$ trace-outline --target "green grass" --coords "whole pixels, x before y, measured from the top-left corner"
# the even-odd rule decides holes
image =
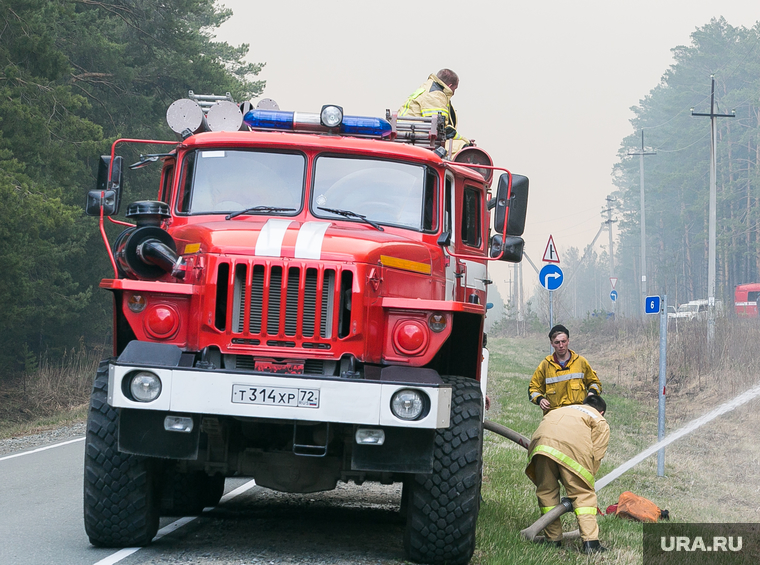
[[[527,450],[502,437],[487,431],[484,442],[484,473],[483,498],[478,525],[478,548],[473,563],[490,564],[511,564],[588,563],[590,558],[578,552],[579,541],[567,542],[562,550],[538,545],[521,539],[519,531],[531,525],[539,518],[534,486],[524,473],[527,460]],[[541,421],[541,410],[528,401],[527,388],[533,372],[542,358],[548,354],[547,339],[530,338],[490,339],[489,393],[493,406],[486,417],[529,437]],[[610,449],[596,478],[602,477],[656,440],[656,413],[651,415],[651,409],[617,394],[611,386],[604,396],[609,406],[608,420],[611,428]],[[600,539],[611,551],[592,560],[627,564],[642,563],[642,524],[609,517],[599,516]],[[652,488],[653,465],[648,460],[609,485],[599,493],[599,505],[604,511],[608,505],[616,503],[620,493],[628,489],[657,501],[657,488]],[[567,513],[562,518],[565,532],[578,529],[574,515]]]

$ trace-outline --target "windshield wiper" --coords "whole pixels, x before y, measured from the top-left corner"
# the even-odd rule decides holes
[[[297,211],[291,208],[286,208],[266,206],[257,206],[230,213],[224,218],[228,220],[241,215],[251,213],[284,212],[287,211]]]
[[[322,207],[318,207],[318,209],[322,210],[345,217],[357,218],[381,231],[384,231],[383,227],[377,223],[369,219],[364,215],[358,214],[354,212],[347,210],[335,209]]]
[[[154,154],[140,155],[140,160],[137,162],[130,165],[129,166],[130,169],[138,169],[143,167],[154,162],[158,161],[159,159],[173,156],[173,153],[163,153],[161,154]]]

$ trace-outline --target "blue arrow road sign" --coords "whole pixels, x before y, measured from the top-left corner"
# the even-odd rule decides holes
[[[552,291],[558,289],[562,284],[564,275],[560,267],[555,264],[548,264],[543,267],[539,273],[539,280],[541,285],[548,290]]]
[[[616,302],[618,296],[618,292],[616,290],[612,290],[610,293],[610,298],[612,302]]]
[[[660,296],[649,296],[645,298],[645,313],[650,314],[655,314],[660,312]]]

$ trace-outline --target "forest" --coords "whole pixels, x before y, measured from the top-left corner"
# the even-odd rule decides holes
[[[634,316],[641,307],[641,236],[640,157],[629,154],[641,152],[641,131],[644,136],[644,152],[656,154],[644,156],[644,189],[647,277],[648,295],[668,295],[668,304],[680,304],[691,300],[708,298],[708,203],[710,188],[710,118],[691,114],[710,114],[711,76],[715,78],[715,114],[736,116],[717,118],[716,298],[726,305],[732,305],[734,287],[738,284],[760,281],[760,242],[758,235],[760,210],[760,23],[750,29],[731,26],[721,17],[692,32],[691,44],[672,48],[674,61],[656,86],[633,108],[632,133],[621,142],[618,161],[613,168],[614,193],[618,233],[615,263],[620,295],[618,312]]]
[[[83,215],[86,192],[94,187],[99,155],[109,153],[112,142],[121,137],[171,140],[175,137],[165,124],[166,109],[172,101],[186,96],[189,90],[206,93],[230,93],[237,99],[248,99],[263,92],[264,82],[255,80],[263,65],[245,62],[248,45],[233,46],[214,40],[214,30],[232,14],[218,7],[213,0],[0,0],[0,266],[0,333],[4,341],[0,353],[0,379],[34,370],[42,358],[56,358],[72,348],[110,345],[112,319],[110,294],[99,290],[98,282],[110,268],[95,220]],[[155,177],[125,187],[131,199],[154,198]]]
[[[691,34],[691,44],[672,48],[673,62],[656,86],[632,109],[631,133],[622,140],[612,171],[614,190],[600,206],[600,222],[607,222],[606,206],[613,206],[614,267],[610,268],[607,226],[603,228],[594,247],[572,248],[562,257],[566,283],[553,296],[554,319],[583,318],[612,314],[638,318],[642,311],[641,262],[641,173],[642,131],[644,142],[644,212],[647,295],[668,296],[668,306],[708,297],[708,224],[710,181],[710,118],[691,114],[710,114],[711,77],[715,78],[715,114],[734,116],[717,118],[716,165],[716,271],[715,298],[725,305],[721,312],[731,315],[735,285],[760,281],[760,123],[760,23],[752,28],[732,27],[722,18],[714,19]],[[538,286],[529,296],[528,313],[548,323],[549,301],[546,290]],[[610,301],[610,276],[617,278],[618,301]]]

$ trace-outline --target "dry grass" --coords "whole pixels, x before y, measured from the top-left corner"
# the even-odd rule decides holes
[[[760,429],[760,399],[756,399],[712,421],[667,447],[665,453],[665,477],[656,478],[656,455],[641,464],[642,470],[651,471],[651,482],[638,479],[632,483],[644,495],[656,493],[658,506],[672,509],[675,520],[689,522],[760,522],[760,445],[756,439],[756,430]],[[717,319],[713,348],[708,347],[706,322],[671,324],[668,329],[666,400],[666,435],[756,385],[760,377],[755,369],[760,341],[760,324],[757,320]],[[620,423],[641,430],[641,440],[645,447],[656,442],[659,371],[659,323],[652,319],[648,324],[638,321],[608,322],[603,330],[583,333],[573,339],[573,346],[588,358],[609,391],[636,401],[641,405],[641,421]],[[616,467],[640,451],[629,437],[623,450],[610,446],[609,459]],[[613,481],[607,489],[620,490]],[[613,406],[609,419],[615,419]]]
[[[103,352],[91,350],[81,346],[65,353],[61,359],[54,361],[45,358],[41,359],[37,370],[30,374],[5,383],[0,393],[0,438],[37,432],[41,430],[74,423],[84,419],[94,376]]]

